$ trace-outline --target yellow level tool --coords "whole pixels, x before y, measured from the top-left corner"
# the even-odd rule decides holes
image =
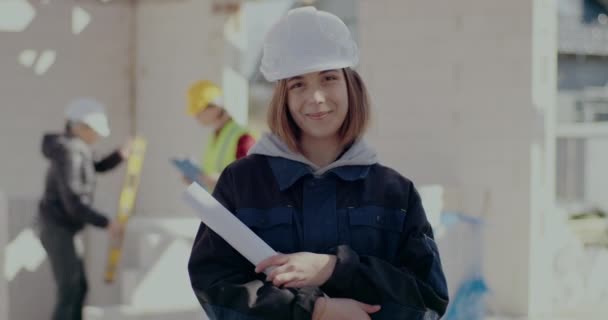
[[[123,228],[118,237],[110,239],[110,244],[105,273],[105,282],[112,283],[116,276],[116,272],[121,258],[124,236],[126,225],[131,215],[133,214],[136,200],[136,196],[139,184],[146,148],[146,140],[140,137],[136,137],[132,142],[131,153],[128,159],[127,170],[123,187],[121,191],[118,208],[117,221]]]

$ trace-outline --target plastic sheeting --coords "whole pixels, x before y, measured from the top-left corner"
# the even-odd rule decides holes
[[[489,290],[483,278],[482,271],[482,264],[483,240],[482,233],[483,223],[481,219],[457,213],[442,213],[441,218],[441,223],[437,230],[439,235],[437,239],[442,259],[443,268],[448,282],[450,301],[444,320],[479,320],[484,319],[485,311],[485,297]]]

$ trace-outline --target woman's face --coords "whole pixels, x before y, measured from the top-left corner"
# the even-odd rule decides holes
[[[91,145],[95,144],[99,139],[100,137],[94,130],[87,125],[83,123],[75,123],[72,128],[72,132],[86,143],[86,144]]]
[[[211,104],[206,108],[198,113],[196,117],[199,123],[204,126],[211,127],[216,127],[221,119],[222,113],[222,109],[215,105]]]
[[[287,82],[287,102],[290,114],[297,125],[301,130],[302,137],[318,139],[335,139],[344,121],[348,111],[348,94],[345,76],[341,69],[335,69],[318,72],[314,72],[290,78]]]

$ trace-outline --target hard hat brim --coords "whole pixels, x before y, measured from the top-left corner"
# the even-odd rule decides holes
[[[100,136],[100,137],[105,138],[110,135],[110,130],[107,118],[103,115],[97,114],[97,115],[83,119],[82,122],[88,126]]]
[[[270,74],[266,72],[262,69],[261,71],[268,82],[274,82],[279,80],[288,79],[296,76],[300,76],[308,73],[315,72],[319,72],[327,70],[342,69],[344,68],[355,67],[357,64],[350,61],[335,61],[333,62],[325,63],[308,66],[305,68],[295,69],[288,72],[282,72],[274,74]]]

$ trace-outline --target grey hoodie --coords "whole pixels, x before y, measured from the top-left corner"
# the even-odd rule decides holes
[[[372,165],[378,162],[377,156],[374,150],[370,147],[362,140],[357,141],[337,160],[327,166],[320,168],[301,154],[294,152],[277,136],[271,133],[267,133],[249,150],[248,154],[256,154],[274,157],[280,157],[305,164],[310,167],[315,176],[319,176],[332,169],[345,166],[366,165]]]
[[[42,153],[50,162],[46,177],[44,193],[40,202],[40,214],[44,221],[49,221],[62,226],[73,232],[77,231],[83,228],[85,224],[91,224],[100,227],[105,227],[108,223],[106,216],[95,210],[92,206],[95,184],[95,173],[107,171],[117,166],[123,160],[119,152],[115,152],[99,162],[95,162],[90,147],[81,140],[69,134],[48,134],[43,137],[42,146]]]

